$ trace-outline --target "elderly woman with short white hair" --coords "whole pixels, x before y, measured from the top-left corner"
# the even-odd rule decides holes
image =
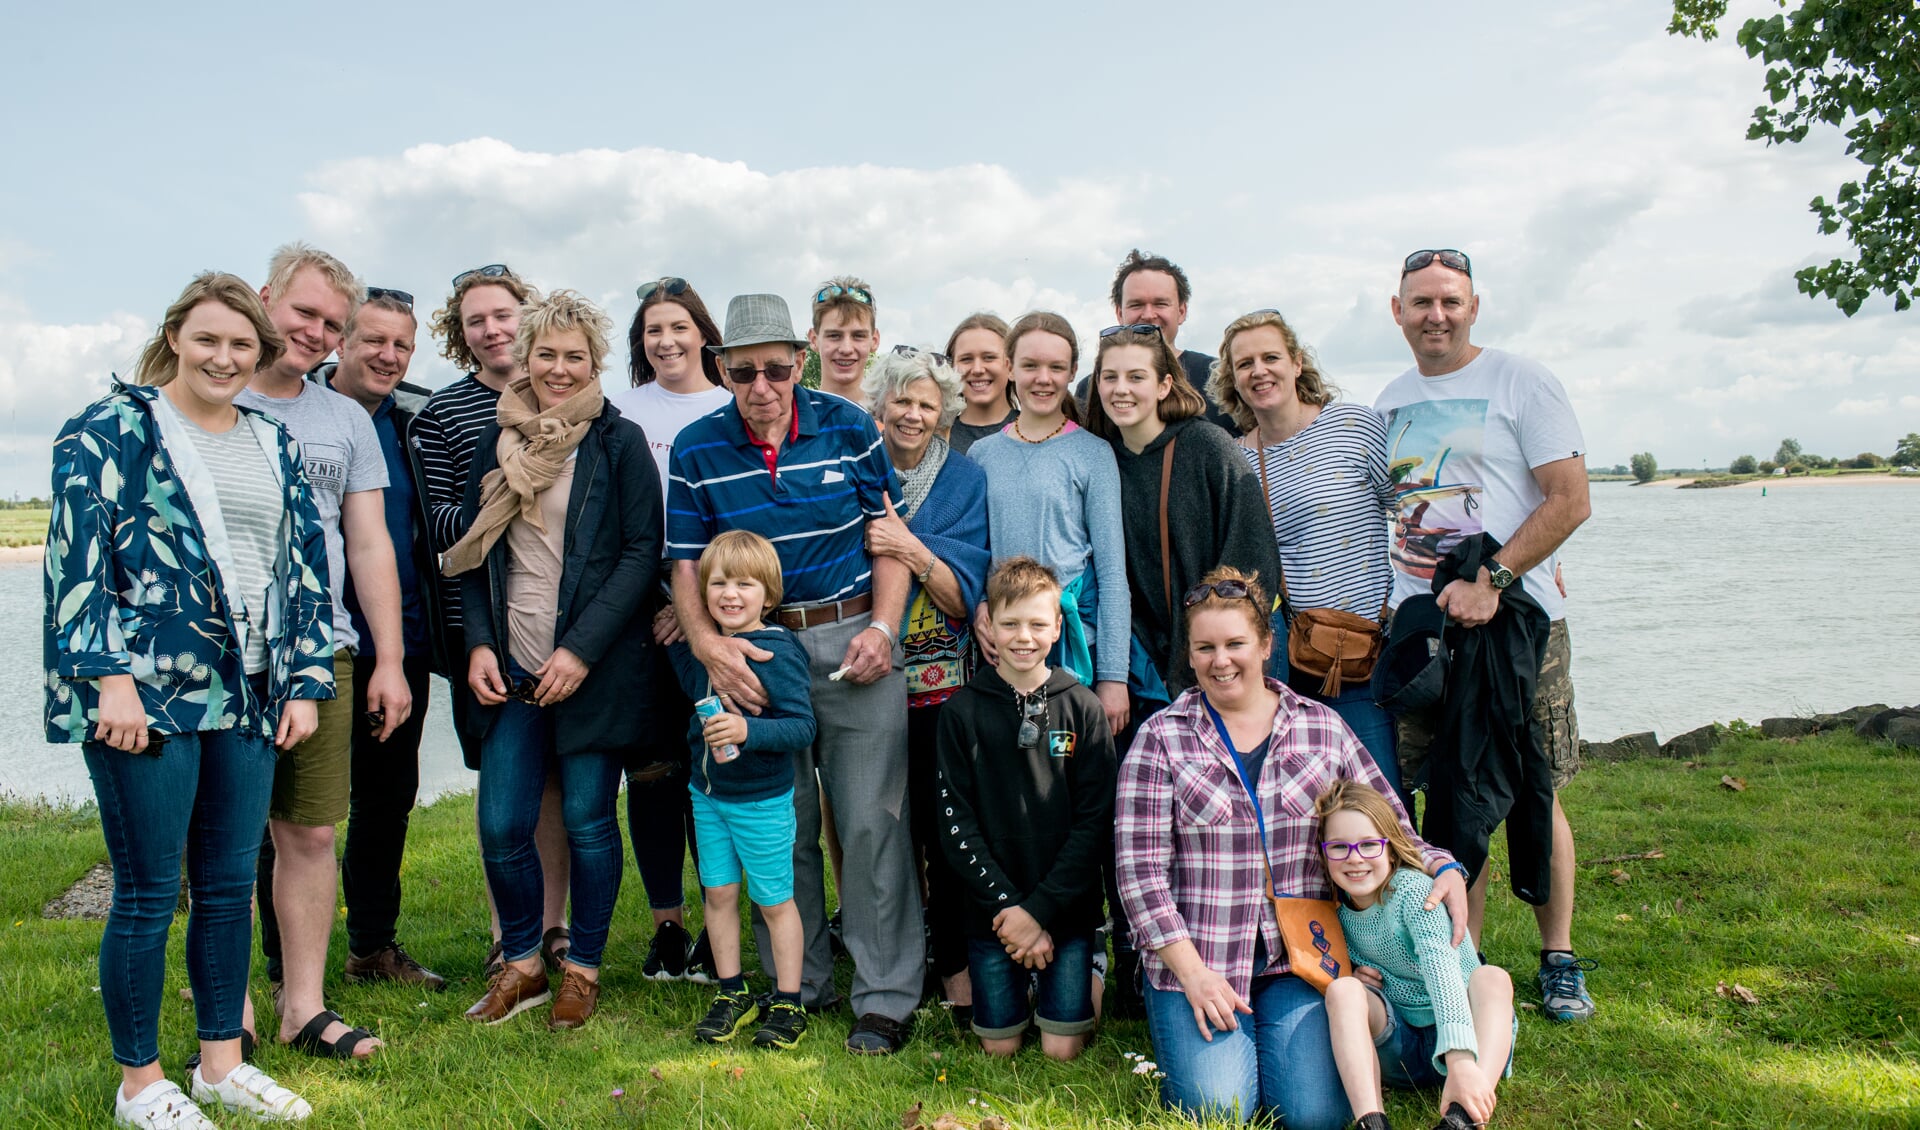
[[[941,704],[970,679],[972,610],[981,602],[990,561],[985,473],[974,461],[950,448],[944,436],[964,405],[960,379],[946,356],[902,346],[876,360],[863,383],[903,492],[900,510],[867,525],[868,551],[902,561],[917,579],[899,635],[904,652],[908,699],[909,797],[915,854],[923,872],[934,971],[941,979],[945,998],[957,1007],[971,1007],[964,931],[959,917],[965,897],[938,847],[929,847],[934,821],[935,746]]]

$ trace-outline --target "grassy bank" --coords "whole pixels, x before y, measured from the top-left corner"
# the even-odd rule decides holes
[[[50,509],[0,509],[0,547],[38,546],[44,544],[50,518]]]
[[[1698,764],[1653,760],[1591,766],[1564,794],[1583,852],[1576,939],[1604,967],[1591,978],[1600,1013],[1589,1025],[1559,1028],[1523,1010],[1516,1076],[1503,1090],[1497,1125],[1521,1127],[1897,1127],[1920,1123],[1920,838],[1915,756],[1843,736],[1790,743],[1734,738]],[[888,1127],[918,1102],[926,1125],[948,1110],[969,1128],[996,1114],[1015,1127],[1173,1127],[1122,1053],[1151,1052],[1144,1024],[1109,1024],[1080,1063],[1057,1066],[1030,1050],[1011,1063],[987,1061],[938,1013],[926,1013],[908,1050],[889,1061],[854,1060],[838,1047],[849,1021],[826,1018],[794,1053],[698,1049],[686,1036],[709,1002],[708,989],[639,980],[645,899],[629,867],[610,951],[601,1013],[580,1033],[552,1036],[537,1015],[477,1031],[458,1015],[478,995],[486,929],[468,800],[456,796],[417,814],[408,862],[404,936],[416,956],[456,981],[445,995],[339,984],[343,931],[336,931],[330,1003],[392,1044],[378,1065],[356,1070],[268,1047],[262,1065],[313,1101],[316,1127]],[[41,920],[40,908],[104,854],[90,815],[15,803],[0,807],[0,1062],[5,1064],[0,1106],[10,1126],[106,1126],[115,1079],[96,991],[98,923]],[[1537,941],[1529,910],[1498,888],[1490,899],[1486,952],[1515,972],[1522,1001],[1531,1001]],[[177,927],[163,1010],[162,1060],[175,1069],[192,1048]],[[1389,1110],[1399,1126],[1432,1125],[1432,1095],[1394,1096]]]

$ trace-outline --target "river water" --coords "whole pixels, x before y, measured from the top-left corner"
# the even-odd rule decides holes
[[[1594,484],[1592,517],[1564,549],[1578,715],[1585,738],[1602,740],[1651,729],[1663,739],[1708,722],[1830,711],[1870,702],[1920,704],[1920,601],[1915,601],[1915,550],[1920,548],[1920,483],[1824,483],[1707,490]],[[45,744],[42,717],[42,572],[37,564],[0,565],[0,688],[0,792],[85,801],[92,791],[77,748]],[[474,787],[450,728],[444,684],[436,678],[422,757],[422,798]]]

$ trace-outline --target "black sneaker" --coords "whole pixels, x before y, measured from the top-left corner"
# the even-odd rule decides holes
[[[827,924],[830,952],[836,960],[840,957],[847,956],[848,952],[844,943],[844,930],[842,909],[836,909],[829,919]]]
[[[757,1047],[787,1049],[794,1047],[803,1037],[809,1025],[805,1010],[792,1002],[776,999],[768,1009],[761,1025],[752,1037],[752,1044]]]
[[[679,981],[687,974],[689,953],[693,943],[686,929],[679,923],[670,920],[659,924],[651,941],[641,972],[644,978],[657,981]]]
[[[844,1044],[847,1049],[857,1054],[872,1055],[888,1055],[896,1053],[904,1047],[909,1035],[909,1025],[877,1013],[867,1013],[858,1019]]]
[[[754,998],[745,992],[728,994],[720,993],[706,1015],[696,1026],[693,1033],[695,1041],[705,1043],[724,1043],[730,1041],[759,1015],[759,1008]]]
[[[1383,1112],[1372,1112],[1361,1117],[1352,1124],[1352,1130],[1392,1130],[1391,1125]]]
[[[1442,1119],[1433,1130],[1472,1130],[1481,1124],[1475,1122],[1463,1106],[1458,1103],[1451,1103]]]
[[[718,980],[713,971],[713,955],[707,931],[704,927],[694,939],[685,959],[682,976],[686,981],[706,985],[718,984]]]

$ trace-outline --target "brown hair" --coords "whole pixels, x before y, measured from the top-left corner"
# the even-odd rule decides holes
[[[136,384],[158,387],[168,384],[177,376],[179,357],[171,337],[178,334],[190,312],[204,302],[215,302],[235,311],[250,321],[260,341],[260,354],[256,364],[256,371],[268,368],[286,351],[284,337],[273,323],[256,291],[245,281],[230,273],[207,271],[195,276],[166,310],[161,324],[142,350],[132,372]]]
[[[1269,595],[1260,583],[1257,573],[1244,573],[1235,567],[1222,565],[1205,574],[1198,583],[1209,586],[1228,581],[1241,581],[1248,587],[1248,595],[1243,598],[1226,598],[1211,590],[1200,601],[1184,606],[1184,625],[1190,632],[1192,619],[1200,613],[1213,610],[1245,607],[1256,630],[1256,637],[1263,645],[1272,639],[1273,630],[1269,611],[1272,607]]]
[[[1355,811],[1368,818],[1387,841],[1387,854],[1390,870],[1407,867],[1424,872],[1424,860],[1387,799],[1369,784],[1363,781],[1342,778],[1335,781],[1315,801],[1314,853],[1319,854],[1319,844],[1324,840],[1326,822],[1332,814],[1342,811]],[[1382,894],[1383,899],[1392,894],[1391,874]]]
[[[1203,415],[1206,405],[1205,400],[1186,378],[1178,357],[1161,333],[1142,335],[1123,332],[1099,339],[1088,394],[1086,427],[1095,434],[1111,441],[1119,438],[1121,429],[1110,420],[1100,395],[1100,376],[1106,352],[1131,345],[1146,348],[1153,354],[1152,368],[1170,382],[1168,395],[1156,404],[1157,415],[1164,424]]]
[[[628,330],[630,386],[637,387],[656,381],[658,375],[644,353],[646,313],[655,306],[666,304],[678,305],[685,309],[706,346],[720,346],[722,335],[705,303],[690,284],[678,294],[669,294],[664,286],[658,287],[641,301]],[[712,349],[701,348],[701,369],[711,384],[718,386],[723,383],[719,357]]]
[[[1021,555],[1008,558],[996,563],[987,580],[986,597],[989,614],[1012,603],[1040,594],[1050,592],[1057,598],[1062,590],[1058,577],[1051,568],[1028,556]]]
[[[597,377],[601,372],[609,350],[608,335],[612,327],[611,319],[577,292],[563,288],[528,306],[522,313],[513,353],[515,363],[523,368],[539,336],[579,331],[586,338],[593,374]]]
[[[464,372],[478,371],[482,367],[466,343],[461,316],[462,303],[467,294],[480,286],[498,286],[506,290],[523,306],[538,299],[538,291],[508,269],[500,275],[469,274],[457,284],[443,307],[433,313],[430,325],[431,331],[441,342],[441,355]]]
[[[1004,340],[1010,366],[1021,338],[1033,332],[1049,333],[1062,338],[1068,343],[1070,350],[1068,382],[1071,387],[1078,364],[1078,342],[1070,323],[1059,314],[1046,311],[1036,311],[1025,314],[1015,321],[1007,331]],[[1080,413],[1070,386],[1063,393],[1061,400],[1063,415],[1078,424]],[[1010,399],[1014,395],[1011,377],[1008,386]]]
[[[780,559],[772,543],[759,534],[743,529],[729,529],[717,535],[702,552],[698,562],[698,575],[704,605],[704,591],[713,576],[750,578],[759,581],[766,590],[767,598],[763,619],[774,611],[782,601],[784,590]]]
[[[945,348],[945,355],[950,358],[956,357],[958,337],[973,330],[987,330],[1001,340],[1004,347],[1010,328],[1005,320],[990,312],[976,312],[961,321],[951,332]],[[1012,383],[1010,378],[1003,387],[1004,398],[1009,407],[1014,406],[1014,395]],[[1010,374],[1011,362],[1009,357],[1008,364]]]
[[[839,311],[845,316],[864,313],[868,328],[877,328],[877,310],[872,298],[872,288],[863,280],[855,276],[845,275],[830,278],[815,288],[814,294],[835,287],[859,291],[867,296],[868,301],[862,302],[851,294],[843,293],[833,295],[812,303],[811,324],[814,331],[819,329],[826,314],[831,311]]]
[[[1324,405],[1336,399],[1339,390],[1321,374],[1314,353],[1302,345],[1293,329],[1282,315],[1269,309],[1243,315],[1230,323],[1225,329],[1219,356],[1212,368],[1208,383],[1208,391],[1217,405],[1245,432],[1252,432],[1256,423],[1252,410],[1241,399],[1235,385],[1232,345],[1236,335],[1258,327],[1271,326],[1280,332],[1290,358],[1300,369],[1295,382],[1297,398],[1304,404]]]
[[[1143,271],[1154,271],[1168,274],[1175,280],[1178,300],[1183,305],[1189,303],[1191,292],[1189,281],[1183,270],[1163,256],[1146,254],[1137,248],[1131,250],[1118,269],[1111,286],[1111,301],[1115,311],[1121,307],[1124,284],[1130,275]]]

